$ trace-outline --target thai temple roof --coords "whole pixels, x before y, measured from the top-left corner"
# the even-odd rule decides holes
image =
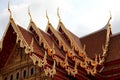
[[[114,72],[116,69],[120,68],[119,61],[120,63],[120,33],[113,35],[111,30],[110,19],[111,21],[111,16],[104,28],[101,29],[95,32],[81,38],[77,36],[65,27],[63,23],[60,18],[59,14],[58,13],[59,21],[57,29],[54,28],[50,22],[47,13],[46,15],[48,20],[48,24],[46,28],[46,32],[37,27],[32,18],[29,11],[30,18],[30,22],[28,27],[28,31],[19,25],[17,25],[12,17],[11,11],[9,9],[10,13],[10,19],[3,37],[1,41],[0,42],[0,68],[4,67],[7,60],[10,56],[10,54],[17,43],[21,45],[19,46],[25,49],[25,53],[29,55],[29,56],[33,61],[34,64],[40,67],[43,67],[44,70],[46,75],[54,77],[55,76],[59,76],[60,72],[64,78],[64,74],[71,75],[79,79],[82,77],[83,79],[87,79],[86,75],[92,75],[97,77],[97,79],[109,78],[110,77],[106,75],[112,75],[111,71],[113,70],[113,72],[115,75],[118,72]]]

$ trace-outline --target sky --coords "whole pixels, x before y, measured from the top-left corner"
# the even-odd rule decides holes
[[[30,19],[28,13],[28,7],[29,5],[30,9],[33,21],[34,21],[39,28],[45,31],[47,24],[46,11],[46,9],[50,20],[50,21],[55,29],[57,29],[58,22],[59,20],[57,16],[57,8],[59,8],[59,13],[62,21],[66,28],[75,34],[80,37],[84,36],[98,30],[102,28],[106,25],[108,20],[110,16],[110,11],[112,15],[112,19],[111,22],[110,22],[113,34],[119,33],[120,31],[120,9],[119,0],[10,0],[10,6],[12,13],[12,15],[16,23],[17,24],[18,24],[26,29],[28,28],[29,23]],[[9,21],[8,2],[8,0],[0,0],[0,38],[2,38],[3,34],[4,33],[6,28]]]

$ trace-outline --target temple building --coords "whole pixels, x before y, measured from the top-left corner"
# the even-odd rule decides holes
[[[90,34],[83,37],[79,37],[66,28],[61,20],[58,11],[57,13],[59,20],[58,26],[56,30],[50,22],[46,12],[46,16],[48,20],[48,25],[47,23],[46,31],[44,31],[37,27],[33,20],[31,16],[30,11],[28,12],[30,17],[30,22],[28,26],[28,30],[25,29],[21,26],[15,23],[15,22],[12,16],[11,10],[8,8],[10,15],[9,22],[2,38],[0,41],[0,80],[119,80],[120,78],[120,33],[116,34],[112,34],[111,25],[110,26],[111,15],[105,26],[101,29],[95,32]]]

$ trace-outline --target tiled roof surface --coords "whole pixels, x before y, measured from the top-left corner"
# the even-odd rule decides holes
[[[106,37],[107,30],[105,29],[103,29],[98,31],[88,35],[84,37],[80,38],[80,40],[83,46],[85,45],[86,47],[86,51],[87,55],[91,58],[95,58],[96,53],[97,55],[101,54],[101,56],[103,52],[102,51],[102,46],[104,46],[105,45]]]

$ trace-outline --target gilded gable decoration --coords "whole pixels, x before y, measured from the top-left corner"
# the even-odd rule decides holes
[[[52,68],[46,67],[46,69],[44,69],[46,75],[50,75],[48,76],[53,77],[56,73],[56,68],[55,70],[56,66],[56,62],[54,61]]]

